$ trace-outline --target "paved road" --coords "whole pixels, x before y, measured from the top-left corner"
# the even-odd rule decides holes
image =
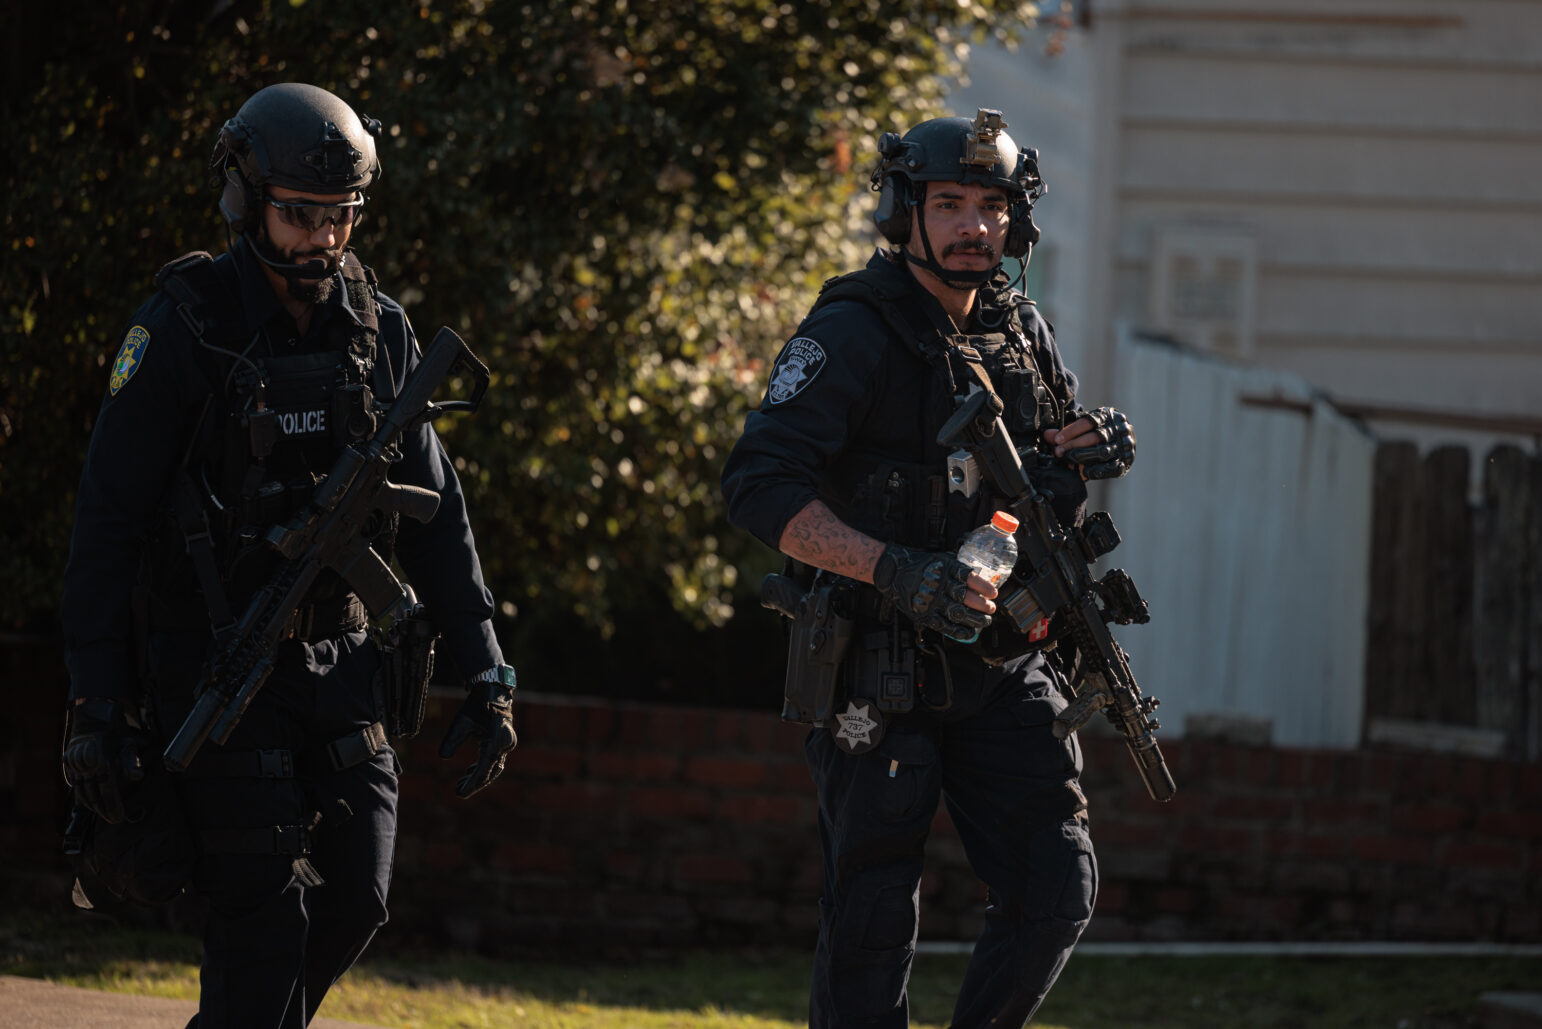
[[[79,1029],[101,1027],[113,1029],[182,1029],[197,1010],[194,1001],[133,996],[58,985],[34,979],[0,975],[0,1029]],[[312,1029],[379,1029],[333,1019],[320,1018],[312,1022]]]

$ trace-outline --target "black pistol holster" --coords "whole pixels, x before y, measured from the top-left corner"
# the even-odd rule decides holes
[[[379,674],[380,692],[383,696],[387,736],[392,739],[411,738],[419,732],[424,718],[428,688],[434,669],[434,649],[438,636],[423,612],[423,605],[414,603],[408,615],[398,619],[380,634],[378,641],[381,655]]]
[[[782,717],[786,720],[824,726],[832,719],[841,664],[850,643],[854,624],[849,612],[850,581],[839,580],[818,583],[799,602],[791,625]]]

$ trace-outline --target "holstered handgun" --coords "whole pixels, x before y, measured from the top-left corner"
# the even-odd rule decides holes
[[[787,587],[790,582],[786,577],[771,575],[762,584],[763,603],[792,617],[784,694],[783,720],[823,726],[832,718],[840,666],[851,640],[854,620],[843,610],[848,604],[849,585],[838,582],[823,583],[790,604]]]
[[[428,688],[434,670],[434,647],[438,637],[415,598],[406,616],[396,619],[384,633],[380,641],[381,663],[379,672],[384,700],[387,735],[394,739],[410,738],[419,732],[424,718]]]

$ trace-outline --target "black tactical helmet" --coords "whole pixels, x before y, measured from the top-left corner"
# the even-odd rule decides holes
[[[274,185],[314,194],[343,194],[363,191],[381,175],[374,140],[382,128],[377,120],[359,116],[337,96],[314,85],[286,83],[267,87],[254,94],[222,128],[210,162],[215,186],[222,189],[220,209],[234,233],[246,231],[266,186]]]
[[[903,247],[910,238],[912,209],[924,199],[924,189],[915,188],[916,183],[943,181],[996,186],[1008,193],[1010,222],[1002,256],[1026,258],[1040,234],[1031,217],[1033,203],[1047,191],[1038,170],[1036,149],[1021,150],[1004,130],[1008,127],[1000,111],[981,107],[974,118],[952,117],[934,119],[918,124],[903,136],[887,131],[879,140],[880,159],[871,176],[872,188],[881,195],[873,220],[887,241]],[[939,270],[923,225],[923,237],[929,260],[913,260],[937,274]],[[970,282],[988,279],[990,274],[951,272],[942,277]]]

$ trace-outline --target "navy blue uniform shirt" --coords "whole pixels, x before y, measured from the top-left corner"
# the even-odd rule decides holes
[[[171,483],[193,441],[207,387],[193,354],[199,343],[176,312],[176,302],[159,291],[134,313],[112,369],[109,387],[94,428],[79,489],[69,562],[64,581],[63,623],[72,697],[132,695],[137,664],[133,649],[131,600],[145,537],[160,517]],[[441,496],[437,512],[427,524],[402,519],[396,555],[442,639],[440,647],[466,675],[503,662],[492,626],[493,600],[483,579],[460,485],[447,453],[430,424],[422,424],[402,437],[403,459],[390,470],[391,481],[431,489]],[[301,338],[244,238],[219,259],[235,271],[247,335],[262,334],[258,347],[297,353],[320,347],[329,319],[356,318],[340,278],[330,299],[316,307],[308,332]],[[403,308],[383,294],[376,294],[380,306],[376,361],[385,363],[397,392],[421,356]]]

